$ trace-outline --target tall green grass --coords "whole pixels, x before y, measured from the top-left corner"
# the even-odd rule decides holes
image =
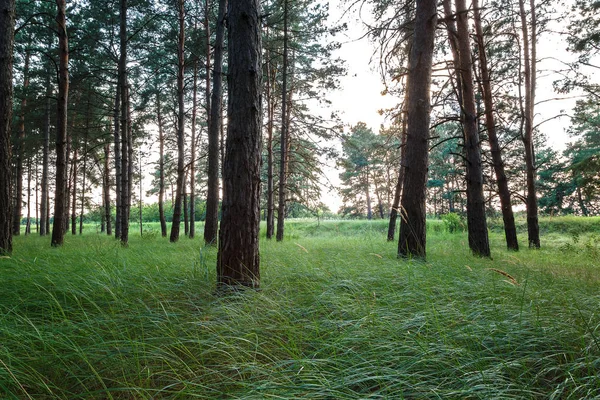
[[[215,249],[202,247],[200,240],[182,239],[174,245],[156,235],[132,236],[129,247],[124,249],[112,239],[90,233],[81,237],[67,237],[64,248],[50,249],[48,238],[16,237],[13,257],[0,261],[0,397],[11,399],[154,399],[229,398],[252,399],[464,398],[479,399],[506,398],[573,399],[600,397],[600,265],[597,244],[591,234],[545,236],[546,245],[539,251],[505,252],[501,235],[492,234],[493,260],[474,258],[469,254],[466,236],[430,228],[427,263],[396,259],[396,243],[385,242],[385,223],[342,221],[289,221],[285,242],[261,241],[262,290],[218,296],[215,292]]]

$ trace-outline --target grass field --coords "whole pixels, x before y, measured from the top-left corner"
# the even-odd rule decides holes
[[[146,236],[132,235],[128,249],[88,227],[84,236],[66,236],[64,248],[50,249],[49,238],[17,236],[12,257],[0,259],[0,399],[191,399],[195,398],[286,399],[385,399],[588,399],[600,397],[600,241],[595,231],[599,220],[588,230],[545,230],[540,251],[506,252],[501,233],[491,233],[493,260],[471,257],[465,233],[447,234],[438,220],[430,222],[427,263],[397,260],[395,243],[385,242],[385,222],[347,221],[289,221],[284,243],[261,241],[261,290],[217,296],[214,291],[216,249],[202,247],[200,238],[171,244],[156,235],[157,227],[148,227]],[[520,235],[522,248],[527,237]]]

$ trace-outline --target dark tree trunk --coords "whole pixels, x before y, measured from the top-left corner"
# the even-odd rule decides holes
[[[481,159],[481,149],[479,137],[472,71],[472,61],[468,22],[468,13],[465,0],[456,0],[457,37],[459,57],[458,72],[461,76],[462,110],[462,120],[464,135],[464,143],[466,158],[467,212],[468,236],[469,246],[473,253],[479,256],[490,257],[490,251],[485,210],[485,202],[483,186],[483,169]]]
[[[66,148],[68,139],[67,128],[67,107],[69,83],[68,68],[68,59],[69,55],[68,44],[68,37],[66,29],[66,18],[65,14],[66,6],[66,0],[56,0],[57,10],[57,14],[56,19],[58,31],[59,45],[59,77],[57,106],[56,159],[56,177],[54,203],[54,222],[52,232],[51,246],[61,246],[64,242],[67,209],[66,209],[67,183],[67,157]]]
[[[157,118],[159,134],[159,197],[158,201],[160,225],[161,225],[161,233],[162,237],[167,237],[167,227],[164,210],[164,199],[165,183],[164,160],[164,139],[163,124],[161,108],[160,97],[157,92]]]
[[[488,135],[492,160],[497,182],[505,233],[506,242],[508,250],[518,251],[519,248],[515,223],[511,200],[511,194],[509,189],[499,142],[496,131],[496,125],[494,113],[493,95],[490,75],[488,67],[487,57],[479,7],[479,0],[473,0],[474,18],[479,59],[479,65],[481,77],[481,85],[483,96],[485,112],[486,128]]]
[[[128,113],[129,105],[129,93],[127,73],[127,9],[128,7],[127,0],[121,0],[120,5],[120,50],[119,69],[118,73],[119,77],[120,95],[120,180],[119,207],[120,211],[119,216],[119,229],[120,233],[119,238],[122,245],[128,245],[129,222],[130,200],[131,196],[130,191],[129,172],[130,168],[129,149],[129,117]]]
[[[428,156],[428,144],[430,117],[430,91],[433,49],[437,19],[436,0],[422,0],[417,2],[416,15],[413,42],[409,61],[408,84],[407,88],[408,114],[406,152],[406,161],[401,206],[404,214],[401,219],[398,249],[398,255],[402,257],[413,256],[421,258],[426,258],[426,206],[425,208]]]
[[[184,194],[185,174],[185,147],[184,119],[185,115],[184,92],[184,83],[185,61],[184,57],[185,35],[184,0],[178,0],[178,7],[179,28],[178,45],[178,62],[177,85],[177,93],[178,111],[177,120],[178,124],[177,131],[177,147],[178,151],[177,166],[176,193],[173,209],[173,213],[170,237],[170,241],[174,242],[178,241],[180,232],[180,225],[182,213],[182,199]]]
[[[527,187],[526,207],[528,231],[528,242],[530,248],[540,248],[540,242],[538,216],[538,206],[536,192],[536,179],[535,156],[533,144],[533,125],[536,70],[535,66],[536,62],[535,56],[536,52],[536,32],[535,4],[531,1],[532,29],[531,52],[527,21],[524,3],[524,0],[519,0],[522,28],[523,40],[525,91],[525,108],[524,112],[525,126],[525,131],[523,135],[523,141],[525,149],[525,156]]]
[[[193,71],[193,92],[191,124],[192,132],[190,169],[189,170],[190,193],[189,198],[189,226],[188,237],[192,240],[195,236],[195,208],[196,176],[196,158],[197,136],[196,129],[197,107],[197,89],[198,67],[198,61],[195,59]],[[207,87],[207,91],[211,90]]]
[[[31,158],[29,158],[27,164],[27,208],[26,223],[25,234],[28,235],[31,233],[31,189],[32,175],[31,162]]]
[[[82,175],[82,183],[80,201],[79,227],[79,234],[82,235],[83,229],[83,223],[85,204],[85,200],[87,172],[87,161],[88,145],[88,141],[89,119],[88,121],[90,110],[88,107],[88,113],[86,116],[86,131],[84,134],[84,152],[82,155],[83,160]]]
[[[15,0],[0,0],[0,255],[10,254],[12,251],[11,208],[11,128],[13,101],[13,83],[12,79],[13,73],[12,67],[13,59],[15,12]]]
[[[103,183],[104,214],[105,218],[106,230],[107,235],[112,235],[111,214],[110,191],[109,161],[110,155],[110,146],[108,142],[104,146],[104,160]]]
[[[70,193],[72,197],[71,202],[71,234],[76,236],[77,232],[77,185],[78,163],[78,152],[76,147],[74,150],[72,161],[72,178],[71,191]]]
[[[269,48],[266,48],[266,56],[267,60],[265,64],[266,68],[266,88],[267,120],[267,193],[266,238],[268,239],[272,239],[274,232],[274,159],[273,148],[274,118],[275,102],[273,96],[273,86],[274,73],[271,64]],[[267,29],[267,38],[269,34],[268,26]]]
[[[228,63],[229,67],[228,92],[228,128],[223,173],[223,196],[222,219],[219,237],[217,264],[217,281],[219,286],[241,285],[251,287],[258,287],[260,282],[259,263],[260,190],[261,154],[261,30],[259,11],[259,2],[255,0],[232,0],[229,4],[228,11]]]
[[[49,220],[49,213],[50,211],[48,206],[49,198],[49,152],[50,130],[50,119],[52,90],[51,79],[52,71],[50,65],[46,73],[46,91],[45,106],[44,129],[43,145],[42,166],[41,199],[40,210],[40,218],[41,222],[40,231],[40,236],[46,236],[49,232],[47,223],[45,222]]]
[[[288,125],[287,110],[288,102],[287,98],[288,82],[288,18],[288,14],[289,0],[283,0],[284,4],[284,8],[283,21],[284,25],[283,32],[283,55],[282,78],[282,118],[280,142],[280,156],[278,206],[277,220],[276,241],[282,241],[284,236],[284,226],[286,207],[287,171],[287,166],[288,134]]]
[[[15,204],[13,208],[13,236],[20,236],[22,215],[23,199],[23,184],[24,168],[23,163],[25,155],[25,113],[27,105],[27,92],[29,85],[29,75],[30,51],[26,49],[23,74],[23,95],[21,103],[19,119],[18,136],[15,147],[15,153],[13,156],[15,160]]]
[[[115,222],[115,238],[120,240],[121,232],[121,215],[122,211],[121,202],[121,173],[121,160],[120,113],[121,86],[120,81],[116,86],[115,101],[113,118],[114,126],[114,155],[115,177],[115,211],[116,215]]]
[[[183,212],[184,230],[185,236],[189,236],[189,212],[188,195],[186,189],[185,182],[187,182],[188,178],[187,173],[185,174],[184,183],[182,197],[182,208]]]
[[[223,50],[225,27],[225,15],[227,7],[227,0],[219,0],[218,12],[218,16],[214,49],[214,69],[213,76],[208,135],[208,180],[205,223],[204,232],[204,240],[206,244],[216,245],[218,225],[219,187],[219,137],[222,130],[222,80]]]

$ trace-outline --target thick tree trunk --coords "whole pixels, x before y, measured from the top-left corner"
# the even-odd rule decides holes
[[[131,162],[130,157],[130,151],[129,138],[130,134],[129,113],[129,91],[127,73],[127,9],[128,7],[127,0],[121,0],[120,7],[120,48],[119,71],[119,83],[121,87],[120,94],[120,126],[121,146],[120,144],[121,156],[120,162],[121,168],[121,175],[120,200],[119,205],[121,210],[120,217],[120,243],[125,246],[128,244],[129,224],[130,202],[131,197],[130,166]]]
[[[167,237],[167,227],[164,210],[165,175],[164,166],[164,136],[162,114],[161,109],[160,96],[157,91],[156,99],[157,111],[157,119],[159,134],[159,197],[158,202],[160,223],[161,227],[161,233],[162,237]]]
[[[276,241],[282,241],[284,236],[284,226],[286,207],[287,175],[288,163],[288,141],[289,137],[288,128],[287,108],[288,104],[287,95],[288,85],[288,47],[289,43],[288,32],[288,16],[289,0],[283,0],[284,4],[284,8],[283,21],[284,25],[283,30],[283,55],[282,78],[282,118],[280,142],[280,156],[278,206],[277,220]]]
[[[177,119],[178,123],[177,132],[177,147],[178,151],[177,166],[176,192],[170,237],[170,241],[174,242],[178,241],[180,232],[180,225],[182,213],[182,201],[184,192],[185,176],[185,147],[184,119],[185,115],[184,92],[184,83],[185,61],[184,57],[185,35],[184,4],[184,0],[178,0],[179,27],[178,46],[178,62],[177,85],[177,92],[178,112]]]
[[[56,154],[56,177],[54,203],[54,221],[52,233],[51,245],[56,247],[61,246],[64,242],[65,226],[67,209],[66,209],[67,183],[67,160],[66,147],[68,139],[67,128],[67,107],[69,83],[68,68],[68,59],[69,55],[68,44],[68,37],[66,29],[66,18],[65,14],[66,6],[66,0],[56,0],[57,10],[57,14],[56,19],[58,31],[59,45],[59,61],[57,113]]]
[[[410,56],[407,88],[408,98],[408,117],[406,151],[406,163],[401,204],[402,212],[398,248],[398,255],[402,257],[413,256],[421,258],[426,258],[426,206],[425,208],[428,156],[428,144],[430,117],[430,87],[431,81],[433,48],[437,21],[436,0],[419,0],[417,4],[413,43]]]
[[[106,234],[110,236],[112,233],[112,226],[111,222],[112,217],[111,213],[110,192],[110,179],[109,170],[110,146],[108,142],[104,146],[104,160],[103,183],[103,194],[104,212],[106,228]]]
[[[23,164],[25,155],[25,112],[27,105],[27,93],[29,85],[30,50],[26,50],[25,57],[23,75],[23,95],[21,103],[19,119],[18,136],[15,147],[15,153],[13,156],[15,160],[15,204],[13,208],[13,236],[20,235],[22,215],[23,199],[23,184],[24,168]]]
[[[468,22],[468,13],[465,0],[455,0],[457,25],[457,36],[459,59],[457,74],[461,74],[462,112],[462,119],[466,160],[467,206],[467,218],[469,246],[473,253],[479,256],[490,257],[490,251],[485,209],[485,202],[483,186],[483,168],[481,160],[481,149],[479,137],[472,71],[472,61]]]
[[[13,73],[12,67],[13,59],[15,12],[15,0],[0,0],[0,255],[10,254],[12,250],[11,189],[11,128],[13,101],[13,83],[12,79]]]
[[[523,40],[525,91],[525,108],[524,112],[525,126],[525,131],[523,135],[523,141],[525,149],[525,156],[527,187],[526,207],[528,231],[528,242],[530,248],[540,248],[540,242],[538,216],[538,207],[536,185],[536,179],[535,156],[533,144],[533,122],[534,110],[535,80],[536,70],[535,66],[536,60],[532,56],[536,53],[534,41],[536,37],[536,33],[532,32],[531,53],[526,13],[525,11],[524,0],[519,0],[522,28]],[[536,23],[534,3],[532,3],[531,13],[532,15],[532,31],[534,31]]]
[[[479,59],[479,65],[481,77],[481,83],[485,112],[486,128],[490,145],[490,150],[498,187],[498,191],[503,218],[505,235],[508,250],[518,251],[519,248],[515,223],[511,200],[511,194],[509,189],[499,142],[496,131],[496,125],[494,113],[493,95],[490,75],[489,70],[479,7],[479,0],[473,0],[474,18]]]
[[[218,225],[219,187],[219,137],[222,130],[222,80],[223,50],[225,27],[225,15],[227,7],[227,0],[219,0],[218,12],[214,50],[214,67],[211,98],[210,105],[210,113],[208,135],[208,180],[205,223],[204,232],[204,240],[206,244],[216,245]]]
[[[223,196],[222,219],[219,237],[217,264],[217,281],[219,286],[241,285],[251,287],[258,287],[260,282],[259,261],[260,191],[261,153],[261,133],[261,26],[259,12],[259,2],[255,0],[231,0],[228,9],[228,44],[229,48],[228,57],[229,72],[228,87],[228,128],[223,173]]]

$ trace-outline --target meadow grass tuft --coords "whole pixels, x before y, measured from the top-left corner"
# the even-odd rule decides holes
[[[128,249],[101,235],[68,236],[62,248],[50,248],[48,238],[17,236],[13,257],[0,260],[0,397],[11,399],[161,399],[226,398],[257,399],[271,398],[352,399],[365,398],[572,399],[600,397],[600,258],[596,257],[599,245],[592,233],[584,233],[577,238],[556,232],[542,238],[543,249],[506,252],[501,234],[491,234],[493,260],[471,257],[465,234],[430,229],[427,262],[396,259],[396,243],[385,241],[386,225],[380,222],[354,221],[289,221],[285,242],[261,240],[261,290],[217,295],[215,288],[216,249],[202,246],[201,241],[182,238],[175,245],[156,235],[132,236]]]

